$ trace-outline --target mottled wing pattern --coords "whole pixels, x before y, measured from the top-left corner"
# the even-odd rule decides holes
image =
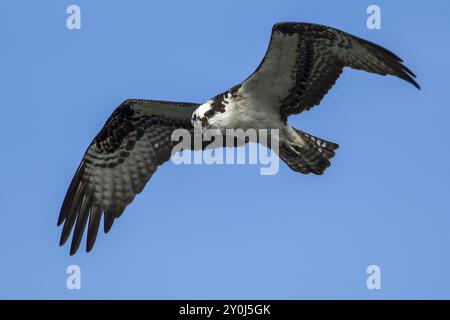
[[[290,114],[297,114],[319,104],[324,96],[334,84],[345,66],[382,75],[394,75],[407,81],[420,88],[414,79],[415,75],[406,67],[402,64],[402,60],[391,52],[375,44],[336,29],[320,25],[304,23],[276,23],[273,28],[271,39],[267,53],[257,70],[242,84],[243,91],[251,95],[254,99],[268,101],[278,108],[285,121]]]
[[[57,225],[64,223],[60,241],[61,246],[68,240],[72,229],[74,229],[70,253],[74,254],[79,247],[86,225],[88,225],[87,240],[87,252],[92,249],[97,235],[102,214],[104,218],[104,232],[109,231],[115,219],[120,216],[128,204],[132,202],[136,194],[140,193],[158,166],[169,159],[175,142],[171,142],[171,135],[174,129],[182,128],[192,130],[190,118],[197,105],[188,103],[179,103],[142,100],[127,100],[115,110],[88,148],[70,185],[63,203]]]

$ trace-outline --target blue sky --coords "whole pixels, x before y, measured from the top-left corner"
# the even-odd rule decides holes
[[[331,298],[450,298],[450,169],[447,163],[450,155],[450,111],[447,99],[450,46],[447,40],[450,26],[448,1],[419,2],[403,1],[113,1],[18,1],[0,3],[0,32],[3,44],[0,66],[2,117],[1,133],[2,145],[0,194],[2,206],[0,218],[0,298],[143,298],[160,299],[183,298],[269,298],[274,299]],[[400,56],[418,76],[422,91],[398,79],[347,70],[319,107],[290,119],[291,125],[341,145],[329,169],[323,177],[295,174],[283,163],[277,176],[261,176],[256,165],[176,166],[170,163],[164,164],[107,235],[100,233],[92,253],[80,252],[70,258],[67,247],[57,247],[61,229],[55,226],[64,193],[87,146],[116,106],[127,97],[201,102],[242,81],[257,67],[266,50],[272,25],[280,21],[314,22],[337,27],[385,46]],[[366,7],[372,3],[381,6],[382,30],[366,29]],[[82,14],[82,30],[66,29],[66,8],[71,4],[79,4]],[[66,289],[66,267],[75,264],[81,267],[81,290]],[[380,266],[382,290],[368,290],[366,268],[373,264]]]

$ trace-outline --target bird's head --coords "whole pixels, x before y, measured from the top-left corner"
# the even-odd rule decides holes
[[[209,100],[198,107],[193,113],[191,121],[193,126],[197,128],[203,127],[204,128],[208,128],[212,125],[211,124],[209,117],[212,109],[212,100]]]

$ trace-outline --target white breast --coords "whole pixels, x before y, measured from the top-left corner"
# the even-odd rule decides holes
[[[223,112],[219,111],[214,112],[212,116],[208,117],[208,111],[214,109],[212,105],[214,100],[210,100],[201,105],[194,113],[192,117],[192,122],[194,126],[202,125],[211,128],[225,129],[229,128],[246,130],[251,128],[254,129],[270,129],[275,128],[280,129],[284,127],[279,114],[275,107],[269,103],[262,101],[258,101],[248,94],[241,87],[233,95],[229,92],[223,97],[216,98],[222,100],[223,107]]]
[[[257,129],[280,129],[285,126],[280,119],[280,115],[277,109],[271,102],[257,99],[247,92],[243,85],[237,92],[237,93],[230,102],[234,115],[235,123],[236,127],[241,128],[245,130],[250,128]]]

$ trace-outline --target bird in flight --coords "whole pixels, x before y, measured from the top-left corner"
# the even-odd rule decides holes
[[[143,188],[159,166],[170,159],[175,142],[171,140],[171,133],[177,129],[185,129],[191,132],[198,127],[225,131],[225,129],[279,129],[278,155],[293,171],[305,174],[311,173],[321,175],[329,165],[338,145],[304,132],[289,125],[287,120],[290,115],[298,114],[319,104],[346,67],[383,75],[393,75],[405,80],[420,89],[413,72],[403,65],[400,58],[383,47],[334,28],[316,24],[287,22],[274,24],[268,49],[260,65],[245,81],[201,104],[135,99],[126,100],[114,111],[87,149],[69,187],[60,211],[58,226],[64,223],[59,245],[65,244],[74,228],[70,252],[71,256],[78,250],[86,227],[87,231],[86,251],[91,251],[97,236],[102,216],[104,232],[108,233],[115,220],[120,217],[126,207]]]

